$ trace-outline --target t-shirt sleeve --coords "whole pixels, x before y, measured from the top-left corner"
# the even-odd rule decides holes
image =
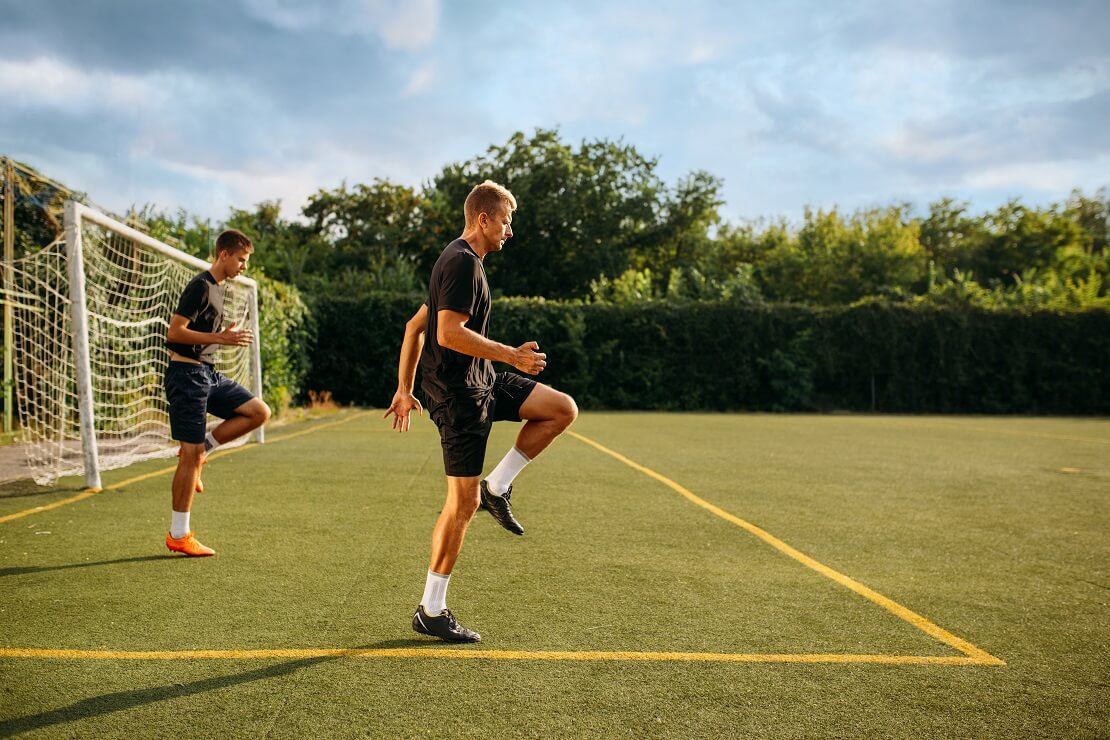
[[[438,286],[436,300],[438,308],[466,313],[472,316],[476,313],[476,305],[479,300],[481,280],[480,267],[475,257],[460,253],[445,266]]]
[[[182,316],[186,318],[191,322],[195,321],[201,313],[206,295],[207,291],[207,286],[199,280],[189,283],[181,296],[177,307],[174,313]]]

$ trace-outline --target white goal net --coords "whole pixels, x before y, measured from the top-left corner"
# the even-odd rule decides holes
[[[210,265],[73,201],[67,204],[65,239],[16,261],[9,273],[12,278],[3,298],[12,305],[15,378],[21,437],[32,479],[46,485],[63,476],[84,473],[86,486],[100,488],[99,471],[121,467],[142,459],[173,454],[177,448],[170,435],[163,379],[168,357],[164,339],[169,320],[188,281]],[[248,347],[221,347],[216,368],[261,396],[261,373],[258,347],[257,284],[241,276],[228,282],[224,311],[225,322],[254,329],[256,342]]]

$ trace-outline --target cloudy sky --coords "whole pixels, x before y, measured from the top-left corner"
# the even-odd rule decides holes
[[[598,138],[622,139],[659,160],[659,172],[669,183],[694,169],[706,169],[724,180],[725,216],[731,220],[782,215],[796,220],[805,206],[857,208],[906,200],[923,207],[941,195],[967,199],[979,211],[1016,196],[1033,205],[1059,201],[1075,186],[1091,192],[1110,181],[1110,2],[1003,0],[809,2],[462,0],[0,0],[0,152],[26,162],[118,212],[147,202],[220,220],[230,208],[278,198],[294,216],[313,191],[380,178],[417,186],[450,162],[468,159],[515,132],[558,126],[566,142]]]

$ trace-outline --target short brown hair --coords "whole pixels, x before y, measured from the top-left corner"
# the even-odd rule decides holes
[[[471,190],[464,203],[465,224],[469,226],[477,221],[480,214],[484,212],[493,216],[498,205],[505,204],[511,212],[517,208],[516,199],[508,189],[490,180],[485,180]]]
[[[221,251],[228,251],[231,255],[244,250],[253,252],[253,244],[250,238],[238,230],[232,229],[228,229],[219,234],[216,240],[215,247],[217,257]]]

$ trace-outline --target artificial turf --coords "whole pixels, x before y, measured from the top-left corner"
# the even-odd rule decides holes
[[[624,464],[569,436],[561,439],[519,477],[512,502],[527,534],[514,538],[479,511],[447,596],[454,613],[483,634],[483,643],[452,650],[679,652],[766,655],[772,662],[460,659],[435,655],[138,660],[0,657],[0,736],[28,731],[57,736],[425,736],[663,735],[668,736],[1106,736],[1110,728],[1105,692],[1110,681],[1110,535],[1110,422],[1100,420],[927,417],[586,413],[573,430],[657,472],[1005,661],[1005,666],[774,663],[774,655],[838,654],[953,656],[957,651]],[[341,415],[272,431],[272,442],[217,457],[203,470],[207,489],[194,504],[194,528],[219,556],[198,560],[167,556],[161,542],[168,521],[168,474],[158,475],[49,511],[0,523],[0,648],[153,651],[444,647],[412,633],[407,623],[422,590],[430,533],[444,490],[437,435],[425,418],[407,435],[393,434],[378,413]],[[0,489],[0,517],[72,496],[78,481],[64,480],[57,491],[29,494],[25,486]],[[104,474],[107,485],[168,467],[161,459]],[[490,446],[490,463],[512,443],[513,425],[497,425]]]

